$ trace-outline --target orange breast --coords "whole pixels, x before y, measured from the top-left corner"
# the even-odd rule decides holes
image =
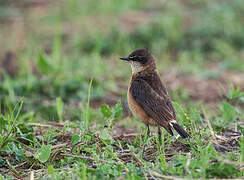
[[[150,125],[156,126],[158,125],[153,119],[149,117],[146,113],[134,99],[131,94],[128,88],[127,96],[128,104],[130,109],[135,116],[144,123]]]

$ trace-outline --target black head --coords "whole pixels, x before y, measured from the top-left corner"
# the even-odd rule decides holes
[[[149,64],[154,61],[154,60],[151,54],[148,50],[144,49],[139,49],[134,51],[127,57],[123,57],[119,59],[123,60],[131,62],[130,61],[138,62],[143,65],[145,65]]]

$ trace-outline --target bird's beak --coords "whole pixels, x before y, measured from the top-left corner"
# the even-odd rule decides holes
[[[129,58],[127,57],[121,57],[120,59],[122,60],[129,61]]]

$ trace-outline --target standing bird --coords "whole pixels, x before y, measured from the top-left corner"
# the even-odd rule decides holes
[[[159,76],[156,71],[156,66],[155,61],[151,53],[145,49],[138,49],[131,53],[128,57],[123,57],[119,59],[127,61],[130,63],[132,70],[132,75],[128,89],[127,96],[129,107],[133,114],[137,116],[143,123],[145,123],[148,129],[148,135],[150,134],[150,130],[149,125],[156,126],[158,127],[158,135],[161,142],[161,131],[160,127],[164,127],[173,137],[172,127],[176,130],[182,138],[186,138],[190,135],[176,122],[176,114],[167,91],[161,81]]]

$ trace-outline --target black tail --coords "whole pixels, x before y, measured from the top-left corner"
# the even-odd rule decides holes
[[[187,138],[191,136],[175,121],[171,121],[170,124],[177,132],[182,138]]]

